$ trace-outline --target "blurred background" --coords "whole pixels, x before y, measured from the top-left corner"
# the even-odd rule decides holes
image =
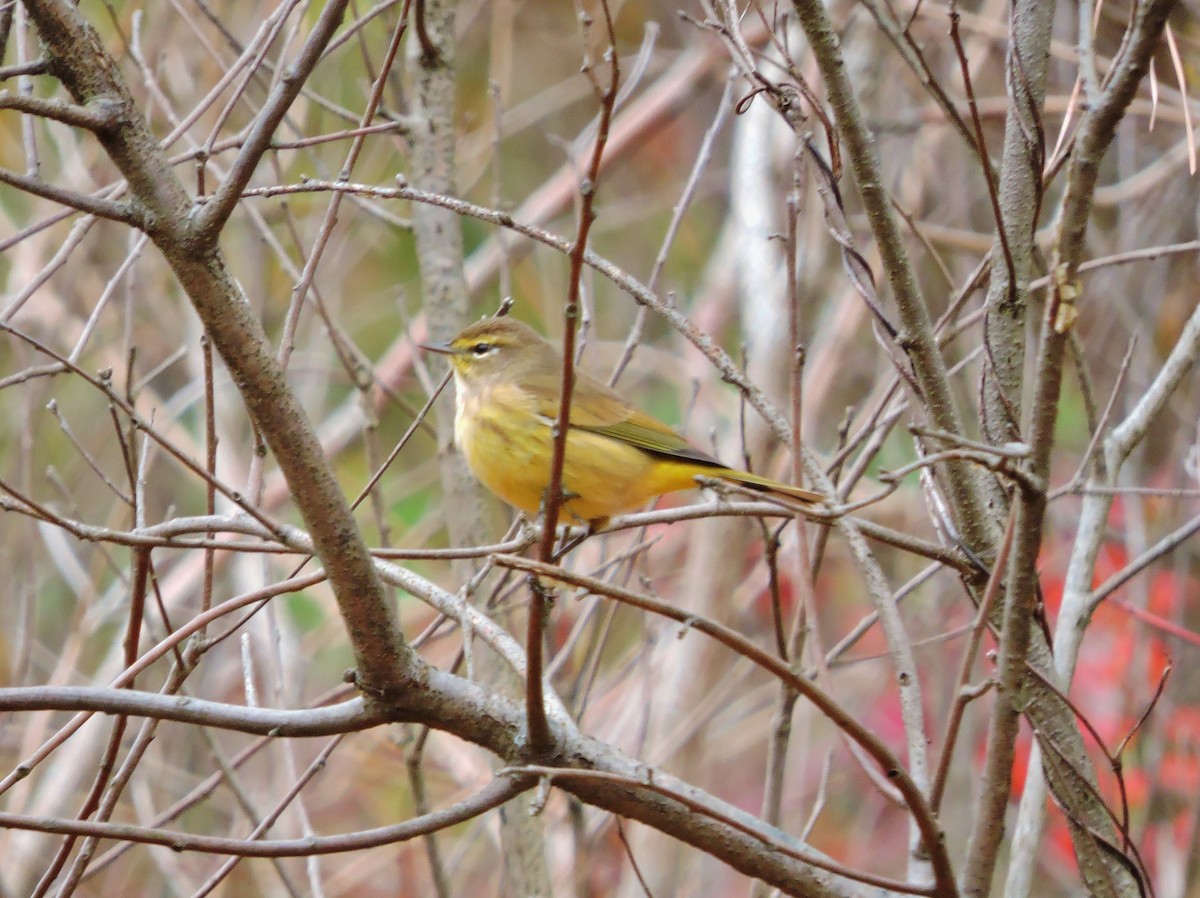
[[[710,336],[787,419],[852,501],[883,492],[878,476],[918,457],[909,425],[923,421],[886,348],[881,327],[848,278],[817,187],[821,179],[782,120],[738,75],[700,5],[631,1],[612,5],[622,88],[598,183],[590,247]],[[0,643],[0,686],[103,684],[120,672],[132,553],[103,535],[205,513],[205,482],[130,424],[89,377],[110,383],[177,452],[203,466],[206,449],[202,329],[182,288],[155,249],[137,232],[6,185],[0,188],[0,322],[43,347],[0,333],[0,480],[8,497],[0,553],[9,584]],[[418,352],[433,313],[411,226],[414,204],[393,197],[398,180],[420,187],[410,148],[428,122],[416,103],[419,45],[409,30],[366,133],[359,123],[403,4],[356,4],[287,117],[220,241],[230,268],[265,327],[351,498],[412,426],[445,368]],[[1176,58],[1165,45],[1102,167],[1050,487],[1078,486],[1097,417],[1120,418],[1148,387],[1196,304],[1197,193],[1189,82],[1197,78],[1195,10],[1184,4],[1171,23]],[[713,517],[623,529],[585,542],[568,565],[720,620],[774,650],[778,621],[803,627],[792,648],[846,709],[905,757],[896,678],[859,566],[836,532],[783,518]],[[553,609],[549,637],[552,681],[586,732],[758,815],[780,686],[744,660],[675,624],[564,589]],[[604,30],[569,2],[467,0],[454,11],[452,195],[572,241],[599,105],[583,66],[606,78]],[[270,830],[273,837],[365,830],[420,813],[408,770],[420,769],[430,806],[450,804],[486,783],[496,762],[479,749],[416,726],[265,745],[245,736],[164,722],[134,771],[113,819],[155,825],[175,802],[191,801],[162,826],[244,836],[319,757],[323,765]],[[1177,672],[1122,759],[1130,825],[1160,896],[1200,895],[1200,696],[1192,676],[1198,618],[1195,545],[1186,541],[1117,591],[1091,622],[1071,698],[1111,749],[1128,734],[1151,702],[1168,660]],[[984,291],[971,276],[994,244],[995,222],[979,161],[864,4],[829,5],[932,316],[946,316],[944,352],[970,432],[978,437]],[[82,3],[189,191],[203,197],[219,185],[263,102],[318,15],[320,4],[176,0],[170,4]],[[581,367],[607,379],[625,356],[618,389],[727,463],[792,480],[788,449],[701,351],[614,281],[588,269],[582,278]],[[78,894],[438,895],[427,844],[416,842],[316,859],[247,860],[218,877],[224,858],[103,842]],[[907,813],[882,793],[830,723],[801,701],[793,715],[779,825],[851,868],[902,877],[907,850]],[[280,597],[206,654],[182,692],[215,700],[296,708],[327,700],[354,661],[331,595],[320,587]],[[631,855],[657,896],[749,894],[751,881],[703,853],[554,794],[538,817],[553,895],[641,895]],[[485,512],[446,500],[441,480],[452,397],[446,392],[413,432],[357,517],[372,547],[427,551],[455,546],[453,519],[465,515],[496,543],[513,515],[490,499]],[[923,714],[936,760],[974,610],[954,569],[874,541],[877,565],[899,607],[921,678]],[[512,314],[558,340],[570,268],[564,253],[469,215],[460,215],[467,323],[513,298]],[[217,551],[211,588],[198,548],[156,548],[143,650],[211,603],[263,587],[289,574],[296,555]],[[88,195],[120,181],[98,141],[72,128],[0,111],[0,167]],[[300,524],[273,460],[260,452],[236,389],[218,359],[213,372],[217,478],[278,520]],[[9,812],[72,817],[88,792],[113,722],[95,718],[0,799]],[[1200,397],[1189,375],[1122,472],[1122,487],[1194,490]],[[963,4],[959,26],[987,149],[998,160],[1009,101],[1004,79],[1009,3]],[[1100,583],[1195,515],[1195,495],[1125,491],[1116,499],[1095,580]],[[493,814],[439,835],[450,894],[511,895],[499,871],[510,858]],[[878,4],[903,26],[952,106],[970,120],[945,4]],[[971,705],[958,738],[941,816],[955,858],[966,848],[991,696]],[[526,590],[517,579],[473,578],[485,562],[428,557],[397,562],[455,593],[470,581],[474,600],[519,636]],[[745,9],[741,29],[765,70],[798,75],[822,95],[815,67],[786,5]],[[1075,7],[1059,5],[1042,127],[1049,160],[1078,113]],[[858,515],[937,546],[948,544],[932,494],[913,475]],[[62,841],[58,836],[0,831],[0,895],[31,895]],[[1050,502],[1040,571],[1047,623],[1052,628],[1081,498],[1067,491]],[[462,635],[411,595],[396,594],[403,629],[433,664],[464,665]],[[6,774],[67,720],[67,714],[0,715],[0,759]],[[1038,861],[1042,896],[1079,893],[1066,826],[1053,815]],[[849,232],[879,286],[883,314],[895,319],[878,257],[850,175],[839,178]],[[19,5],[6,7],[5,67],[38,59],[38,38]],[[1120,2],[1099,10],[1095,56],[1102,71],[1117,48],[1129,9]],[[1048,178],[1036,242],[1049,248],[1062,179]],[[38,73],[7,77],[9,91],[61,97],[55,80]],[[173,661],[169,654],[137,679],[138,689],[162,689]],[[342,175],[353,185],[331,217],[332,192],[303,185]],[[797,540],[813,551],[813,597],[805,606]],[[805,106],[813,145],[829,161],[826,126]],[[1120,787],[1096,751],[1105,795],[1119,807]],[[717,500],[696,492],[665,497],[660,509]],[[986,655],[971,672],[976,683],[994,670]],[[142,491],[141,521],[131,520],[132,491]],[[788,338],[794,312],[802,354]],[[356,134],[362,150],[345,171]]]

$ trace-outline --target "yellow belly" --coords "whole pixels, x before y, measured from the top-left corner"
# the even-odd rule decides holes
[[[460,402],[455,423],[456,441],[474,475],[491,491],[511,505],[534,516],[540,510],[549,483],[553,449],[552,426],[531,410],[494,390],[485,401],[471,396]],[[601,520],[635,507],[660,494],[694,486],[694,476],[704,470],[699,466],[666,461],[614,438],[572,429],[568,435],[563,470],[564,515],[580,523]]]

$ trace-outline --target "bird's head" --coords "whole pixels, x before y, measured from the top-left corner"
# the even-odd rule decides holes
[[[557,361],[557,354],[552,346],[529,326],[510,318],[488,318],[470,325],[446,343],[422,344],[423,349],[447,356],[459,379],[468,384],[485,381],[508,380],[520,383],[532,372]]]

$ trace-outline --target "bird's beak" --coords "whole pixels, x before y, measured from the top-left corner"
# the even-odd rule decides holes
[[[448,343],[424,343],[419,345],[420,348],[426,351],[444,355],[455,355],[457,351]]]

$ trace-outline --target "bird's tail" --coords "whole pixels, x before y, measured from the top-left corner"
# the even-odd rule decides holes
[[[824,501],[824,497],[818,493],[778,482],[758,475],[731,469],[726,469],[716,474],[720,479],[740,484],[759,491],[774,493],[783,497],[789,498],[808,503],[818,503]]]

